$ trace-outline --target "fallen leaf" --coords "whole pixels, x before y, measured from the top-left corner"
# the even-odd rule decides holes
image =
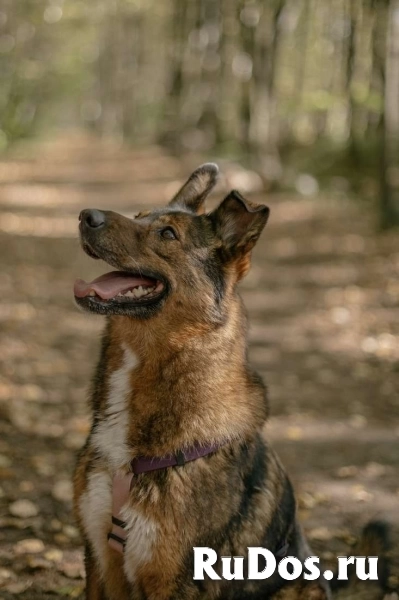
[[[311,539],[321,541],[325,541],[329,540],[333,537],[332,534],[328,528],[324,527],[320,527],[310,530],[308,533],[308,537]]]
[[[38,515],[39,511],[38,507],[31,501],[26,499],[21,499],[16,501],[9,505],[9,512],[14,516],[20,518],[26,518],[33,517]]]
[[[46,552],[45,551],[44,557],[51,562],[59,562],[61,561],[63,557],[63,553],[61,550],[54,548],[55,549],[51,549]]]
[[[55,499],[59,501],[68,503],[72,501],[73,497],[73,489],[71,481],[67,480],[60,480],[54,484],[52,490],[52,494]]]
[[[14,547],[14,551],[16,555],[27,554],[35,554],[43,552],[45,548],[44,544],[40,539],[30,538],[32,539],[27,539],[19,541]]]

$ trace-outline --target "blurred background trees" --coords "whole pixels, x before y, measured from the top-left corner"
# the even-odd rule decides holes
[[[268,187],[287,185],[293,171],[311,174],[301,184],[312,190],[315,183],[349,187],[365,198],[376,200],[383,228],[399,222],[399,0],[162,0],[0,0],[0,148],[5,149],[17,139],[58,127],[69,128],[86,127],[100,134],[132,143],[160,143],[177,152],[235,157],[258,172]]]

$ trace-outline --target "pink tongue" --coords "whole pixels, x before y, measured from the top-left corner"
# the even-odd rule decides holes
[[[111,299],[120,293],[141,285],[144,286],[154,286],[157,281],[147,278],[132,276],[123,272],[114,271],[103,275],[88,283],[81,279],[76,280],[74,287],[74,295],[79,298],[83,298],[89,295],[90,291],[94,290],[99,297],[105,300]]]

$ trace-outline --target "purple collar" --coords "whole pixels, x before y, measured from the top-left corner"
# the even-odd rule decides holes
[[[184,450],[180,450],[174,454],[168,454],[161,458],[141,456],[133,459],[130,464],[132,473],[136,475],[155,470],[163,469],[174,466],[184,466],[185,463],[192,461],[205,456],[218,450],[225,443],[221,443],[217,444],[205,445],[196,444]]]
[[[112,492],[112,528],[108,536],[108,542],[111,548],[122,554],[123,552],[127,536],[126,529],[126,523],[124,520],[123,509],[129,497],[130,491],[132,487],[134,476],[147,472],[177,466],[182,467],[188,462],[201,458],[216,451],[227,442],[205,445],[195,444],[187,449],[181,450],[173,454],[168,454],[161,458],[141,456],[133,459],[130,464],[131,472],[125,475],[118,474],[113,477]]]

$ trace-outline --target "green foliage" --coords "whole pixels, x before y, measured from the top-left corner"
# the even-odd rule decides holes
[[[339,3],[309,0],[262,2],[258,0],[166,0],[162,3],[146,0],[0,0],[0,150],[20,138],[54,126],[87,127],[101,134],[136,143],[140,141],[160,141],[179,152],[207,152],[215,150],[261,161],[263,156],[277,155],[285,148],[306,147],[308,157],[322,145],[329,147],[332,155],[339,153],[358,169],[369,169],[368,154],[373,153],[373,169],[385,173],[396,159],[390,139],[395,132],[385,135],[384,126],[389,130],[399,121],[395,104],[399,91],[395,88],[399,63],[396,46],[386,51],[399,35],[395,16],[399,1],[343,0]],[[385,166],[378,159],[382,147]],[[266,179],[275,176],[263,171]]]
[[[333,9],[329,1],[318,3],[316,11],[312,11],[310,0],[291,3],[280,0],[272,3],[238,0],[232,3],[210,0],[167,0],[161,4],[146,0],[24,0],[20,2],[0,0],[0,67],[1,71],[0,104],[0,146],[31,134],[39,127],[46,128],[57,124],[88,125],[103,132],[137,140],[142,135],[153,137],[172,132],[178,145],[198,146],[199,151],[215,143],[228,148],[243,142],[244,130],[249,150],[292,141],[301,143],[307,138],[336,136],[329,129],[336,118],[341,120],[341,139],[350,136],[356,110],[361,112],[362,127],[355,126],[357,137],[364,137],[379,121],[372,115],[381,114],[383,107],[383,84],[376,67],[372,39],[385,33],[374,26],[382,3],[345,1]]]

